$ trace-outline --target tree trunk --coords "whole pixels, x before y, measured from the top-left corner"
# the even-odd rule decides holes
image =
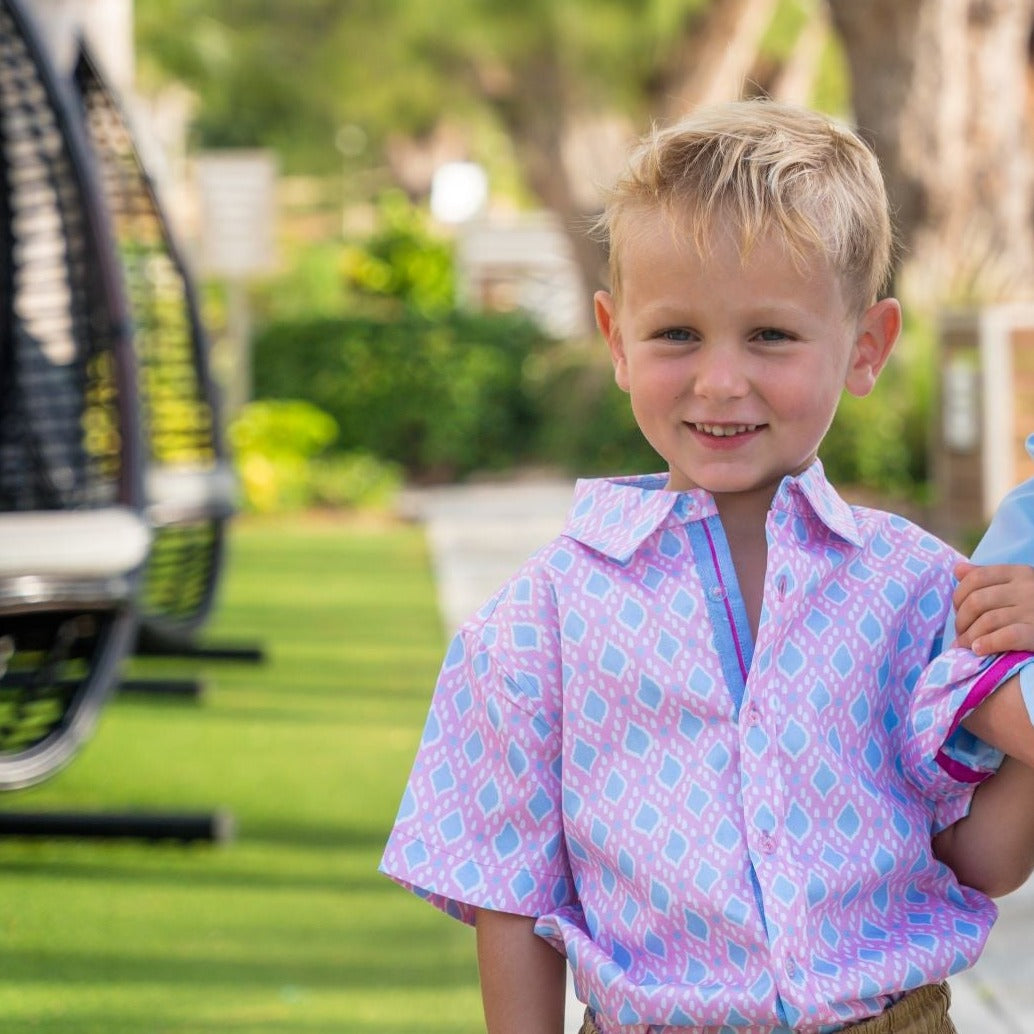
[[[483,94],[489,99],[514,143],[516,158],[526,183],[542,204],[556,216],[558,225],[567,237],[583,288],[584,322],[587,327],[594,326],[593,293],[606,283],[606,255],[604,247],[588,233],[590,220],[579,200],[579,190],[565,161],[565,145],[569,119],[578,115],[572,110],[564,70],[551,40],[520,62],[515,62],[497,85],[489,86],[487,73],[479,73]]]
[[[605,178],[605,168],[571,168],[572,126],[577,120],[592,121],[578,107],[553,33],[544,33],[538,47],[524,51],[520,59],[503,68],[487,61],[475,65],[474,75],[479,93],[491,103],[514,143],[516,157],[527,185],[566,231],[584,289],[586,321],[592,322],[592,294],[606,282],[606,250],[586,232],[595,213],[586,211],[583,180],[588,176]],[[660,118],[675,118],[702,104],[741,97],[756,59],[759,45],[779,0],[711,0],[702,13],[686,20],[677,39],[672,40],[653,80],[644,87],[650,109]],[[613,122],[596,118],[599,126],[613,126]]]
[[[659,116],[667,118],[678,117],[699,106],[739,98],[744,95],[748,77],[756,62],[759,45],[778,5],[777,0],[714,0],[707,8],[687,19],[679,39],[674,41],[668,55],[648,89],[653,109]]]
[[[788,104],[807,105],[811,99],[821,60],[830,37],[831,29],[825,7],[819,5],[803,27],[785,64],[776,71],[769,93],[772,99]]]
[[[1029,44],[1034,14],[1033,0],[828,0],[834,26],[845,48],[852,77],[855,115],[861,131],[872,141],[887,179],[903,253],[901,287],[911,301],[930,305],[1025,298],[1034,293],[1034,199],[1028,106]]]
[[[554,214],[567,234],[585,291],[587,319],[592,320],[592,293],[606,282],[606,250],[586,232],[592,214],[585,211],[576,177],[597,174],[602,170],[571,169],[567,160],[570,120],[580,117],[569,98],[562,65],[551,44],[541,46],[535,59],[512,68],[507,90],[492,99],[515,143],[518,160],[529,187]],[[763,35],[779,0],[712,0],[702,18],[688,20],[680,38],[672,43],[669,60],[652,85],[655,112],[662,117],[676,117],[699,105],[741,96]]]

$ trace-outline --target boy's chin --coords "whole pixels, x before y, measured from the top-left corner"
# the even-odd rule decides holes
[[[763,497],[772,498],[785,477],[794,478],[805,472],[816,461],[816,454],[812,453],[799,461],[789,465],[790,469],[759,469],[756,465],[752,469],[744,465],[738,470],[727,467],[723,469],[702,469],[693,476],[688,472],[677,467],[669,467],[667,488],[672,491],[704,490],[716,498],[740,496],[746,498]]]
[[[698,490],[706,491],[715,498],[729,498],[740,496],[746,499],[757,497],[772,497],[782,480],[782,476],[775,478],[761,477],[720,477],[712,478],[704,477],[694,480],[677,471],[669,471],[666,489],[680,492]]]

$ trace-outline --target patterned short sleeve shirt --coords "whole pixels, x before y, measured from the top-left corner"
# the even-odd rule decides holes
[[[975,962],[996,915],[995,905],[931,857],[931,834],[966,814],[974,787],[995,763],[958,726],[964,715],[1028,658],[1024,654],[980,660],[966,650],[940,651],[956,553],[902,518],[843,503],[816,463],[800,476],[782,481],[767,520],[768,562],[760,626],[754,642],[714,500],[705,492],[668,493],[663,477],[580,481],[566,531],[529,561],[459,632],[445,659],[412,773],[381,866],[383,872],[467,923],[477,906],[536,917],[536,932],[568,957],[579,996],[595,1010],[602,1034],[657,1034],[703,1028],[738,1032],[826,1031],[875,1013],[905,990],[943,978]]]

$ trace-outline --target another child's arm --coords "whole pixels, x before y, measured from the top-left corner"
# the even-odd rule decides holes
[[[477,949],[482,995],[488,1034],[563,1034],[566,981],[565,959],[552,946],[534,933],[535,919],[503,912],[479,909],[476,917]]]
[[[1034,567],[1020,564],[1001,564],[982,566],[961,562],[954,571],[959,581],[953,597],[957,638],[955,645],[966,647],[981,655],[1018,650],[1034,651]]]
[[[1021,691],[1019,674],[1014,674],[963,719],[962,726],[991,746],[1029,766],[1034,768],[1034,727]],[[1034,810],[1034,801],[1028,799],[1024,804],[1027,808]]]

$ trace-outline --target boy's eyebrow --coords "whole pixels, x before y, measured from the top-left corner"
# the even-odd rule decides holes
[[[657,320],[691,321],[700,314],[705,315],[714,306],[705,298],[670,301],[643,304],[634,308],[633,316],[644,319]],[[785,320],[797,320],[817,317],[811,308],[790,302],[770,301],[762,299],[745,307],[745,315],[749,317],[748,322],[760,324]]]

